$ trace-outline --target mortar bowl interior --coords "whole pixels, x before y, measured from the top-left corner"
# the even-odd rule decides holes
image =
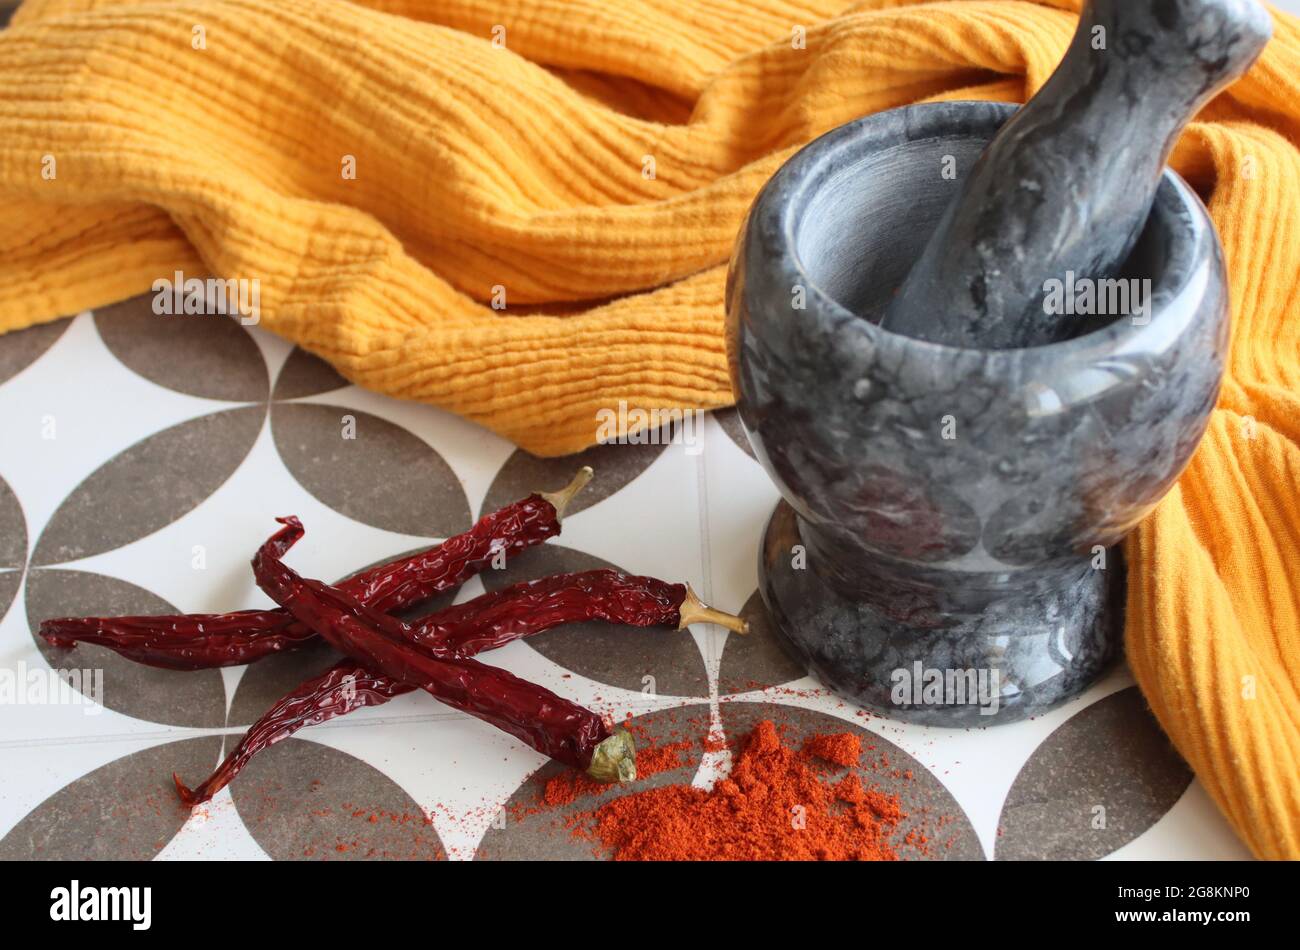
[[[871,135],[870,116],[855,135],[835,132],[817,141],[781,172],[801,181],[780,211],[793,267],[804,277],[812,290],[846,311],[877,324],[892,295],[903,282],[968,173],[998,129],[1017,109],[1009,104],[973,102],[907,107],[909,118],[900,133]],[[1150,279],[1152,316],[1170,317],[1168,305],[1193,279],[1197,249],[1209,220],[1192,190],[1170,169],[1159,186],[1150,217],[1119,279]],[[1091,343],[1114,347],[1133,337],[1157,337],[1182,331],[1183,323],[1152,332],[1123,315],[1079,315],[1069,340],[1033,349],[1048,349],[1088,338]]]

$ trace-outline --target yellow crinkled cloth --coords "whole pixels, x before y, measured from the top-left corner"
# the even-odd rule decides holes
[[[765,179],[803,142],[858,116],[927,98],[1024,99],[1048,78],[1072,34],[1079,0],[938,2],[810,0],[368,0],[28,0],[0,40],[0,329],[14,329],[139,293],[174,271],[260,279],[262,325],[323,356],[358,385],[454,410],[543,455],[579,450],[593,441],[596,413],[623,400],[640,407],[720,407],[731,401],[722,339],[724,264],[747,206]],[[1260,857],[1300,856],[1300,397],[1300,22],[1278,12],[1275,37],[1257,66],[1184,134],[1173,163],[1207,197],[1231,266],[1234,325],[1229,376],[1207,437],[1181,482],[1130,542],[1129,661],[1157,717],[1241,836]],[[489,306],[495,286],[505,287],[507,311]],[[56,157],[56,178],[41,176],[45,155]]]

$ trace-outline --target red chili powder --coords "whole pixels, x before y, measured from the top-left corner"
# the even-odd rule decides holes
[[[855,765],[859,761],[862,750],[861,742],[858,736],[848,733],[830,735],[815,735],[805,740],[804,751],[832,764],[845,767]]]
[[[857,761],[846,735],[816,737],[800,751],[786,746],[772,721],[763,721],[751,733],[730,774],[707,792],[687,785],[667,786],[613,799],[596,809],[594,835],[618,860],[898,860],[887,838],[904,817],[898,797],[865,788],[853,773],[833,784],[813,760],[820,757],[832,762]]]

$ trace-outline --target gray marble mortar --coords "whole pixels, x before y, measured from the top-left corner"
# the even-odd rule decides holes
[[[957,348],[884,331],[876,323],[970,168],[1015,106],[997,103],[959,102],[905,107],[861,119],[818,138],[783,166],[758,196],[738,240],[727,287],[728,352],[739,413],[756,454],[784,496],[769,522],[759,560],[762,595],[780,636],[808,670],[841,695],[886,717],[961,728],[1013,721],[1063,703],[1089,686],[1115,656],[1122,636],[1125,580],[1118,544],[1174,484],[1202,437],[1218,393],[1228,342],[1228,299],[1222,252],[1204,206],[1178,175],[1166,170],[1147,224],[1122,277],[1151,283],[1143,311],[1081,316],[1073,339],[1025,349]]]

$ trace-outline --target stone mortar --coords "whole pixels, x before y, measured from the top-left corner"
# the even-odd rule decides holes
[[[738,240],[727,288],[728,352],[739,411],[754,451],[785,497],[770,520],[760,556],[761,592],[781,637],[812,673],[849,700],[895,718],[941,726],[977,726],[1016,720],[1066,701],[1086,688],[1114,657],[1122,634],[1125,579],[1117,545],[1173,485],[1204,433],[1219,387],[1227,349],[1228,302],[1222,253],[1204,206],[1178,175],[1166,170],[1147,225],[1126,266],[1126,276],[1152,279],[1151,307],[1146,319],[1102,317],[1073,340],[1024,349],[956,348],[888,332],[859,315],[882,313],[962,182],[941,176],[945,155],[967,170],[1017,107],[998,103],[956,102],[905,107],[861,119],[818,138],[783,166],[758,196]],[[947,691],[936,704],[920,690],[934,669],[950,687],[981,682],[997,688],[974,699]]]

